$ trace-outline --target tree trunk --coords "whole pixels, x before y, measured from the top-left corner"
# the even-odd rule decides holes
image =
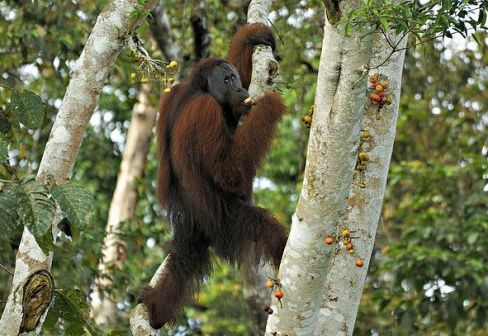
[[[111,2],[99,16],[91,34],[73,72],[71,79],[59,110],[42,158],[37,176],[38,181],[44,181],[48,175],[53,175],[57,182],[61,183],[70,177],[80,144],[87,125],[95,108],[109,70],[113,64],[124,44],[124,37],[140,23],[141,17],[135,18],[130,13],[139,9],[138,0],[119,0]],[[18,335],[21,326],[23,314],[22,300],[23,296],[23,285],[33,272],[43,270],[49,271],[52,263],[53,253],[45,254],[37,243],[34,237],[25,227],[16,258],[16,264],[12,288],[0,322],[0,330],[7,335]],[[32,332],[38,334],[42,326],[43,317]],[[153,6],[155,1],[151,1],[145,6],[148,10]],[[58,230],[53,223],[53,236],[56,237]]]
[[[125,259],[125,243],[120,237],[121,231],[120,227],[123,222],[133,217],[137,202],[136,181],[144,175],[147,159],[147,155],[152,137],[152,130],[155,123],[157,110],[149,104],[150,86],[143,83],[138,96],[138,102],[134,105],[132,118],[128,132],[123,156],[117,181],[110,207],[105,237],[103,243],[102,259],[98,266],[100,276],[95,281],[95,287],[91,297],[91,314],[97,324],[106,324],[114,321],[116,313],[116,303],[110,292],[112,285],[111,277],[114,269],[122,270]]]
[[[137,201],[136,186],[136,180],[144,175],[148,153],[153,134],[152,130],[156,122],[157,109],[149,105],[150,86],[143,83],[138,96],[138,101],[133,108],[133,113],[126,141],[124,153],[116,186],[109,210],[109,214],[103,246],[103,257],[98,267],[100,275],[95,281],[95,287],[91,297],[91,314],[97,324],[109,324],[115,320],[116,310],[116,302],[109,292],[103,293],[113,287],[111,278],[114,269],[122,270],[125,257],[125,243],[120,237],[120,226],[124,221],[133,217]],[[151,12],[152,18],[150,22],[151,34],[167,61],[179,59],[180,48],[175,42],[175,38],[165,10],[159,2]],[[182,73],[178,69],[178,74]]]
[[[382,79],[388,81],[386,96],[392,99],[392,105],[385,105],[378,113],[378,106],[366,100],[364,117],[362,125],[363,135],[360,148],[370,156],[364,171],[355,171],[353,182],[348,200],[348,205],[342,225],[352,231],[352,236],[358,238],[352,240],[356,252],[354,256],[349,255],[344,248],[333,256],[332,263],[324,286],[320,307],[318,323],[314,333],[315,336],[352,335],[362,292],[373,248],[385,190],[388,172],[396,130],[396,122],[398,114],[402,72],[404,62],[405,50],[397,51],[388,59],[392,49],[379,32],[375,37],[372,65],[378,65],[389,59],[381,68],[370,70],[370,75],[379,74]],[[406,47],[407,37],[397,36],[392,34],[389,38],[394,46],[399,41],[398,50]],[[360,268],[354,266],[356,258],[364,258],[364,266]]]
[[[338,13],[345,13],[350,9],[362,5],[360,0],[346,0],[340,2],[340,11],[335,8],[332,2],[326,2],[326,15],[313,118],[308,149],[308,153],[302,190],[295,213],[292,217],[292,225],[290,234],[280,267],[279,277],[284,295],[280,302],[276,299],[271,300],[274,313],[269,318],[265,335],[312,335],[316,326],[323,288],[334,254],[334,249],[324,243],[324,238],[329,234],[334,235],[341,230],[341,225],[346,213],[347,201],[357,157],[367,84],[366,70],[371,61],[372,40],[371,35],[363,37],[364,31],[352,30],[349,36],[345,37],[343,24],[335,25]]]
[[[151,31],[151,34],[167,61],[177,60],[180,59],[180,55],[181,49],[180,45],[176,43],[176,39],[173,32],[166,10],[163,7],[161,3],[158,3],[152,11],[151,14],[151,18],[149,26]],[[182,69],[179,66],[178,73]]]

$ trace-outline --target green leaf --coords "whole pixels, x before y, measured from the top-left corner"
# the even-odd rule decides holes
[[[4,163],[7,157],[8,153],[8,145],[0,136],[0,164]]]
[[[51,190],[51,193],[54,199],[59,205],[68,222],[77,229],[81,230],[86,222],[91,211],[94,206],[94,201],[93,197],[88,190],[81,186],[72,182],[68,182],[62,185],[54,185]]]
[[[45,113],[45,107],[40,97],[34,93],[30,91],[25,90],[21,92],[17,91],[13,91],[9,105],[11,106],[11,110],[22,124],[31,129],[36,129],[40,127],[44,119]]]
[[[0,133],[4,133],[5,134],[9,132],[11,128],[11,123],[8,118],[7,115],[7,114],[1,107],[0,110]]]
[[[33,177],[22,178],[20,185],[17,185],[17,197],[18,195],[17,209],[21,223],[26,226],[35,237],[41,237],[45,235],[52,226],[55,210],[55,203],[49,196],[46,186],[35,181]]]
[[[0,192],[0,238],[9,238],[15,229],[19,226],[18,215],[16,210],[17,208],[17,199],[15,191],[11,184],[9,184],[3,187],[5,188]]]
[[[478,19],[478,23],[480,26],[484,26],[486,22],[486,20],[487,12],[482,8],[480,8]]]
[[[479,236],[478,232],[474,232],[470,233],[467,239],[468,244],[472,245],[477,241]]]
[[[59,318],[65,321],[66,329],[65,335],[84,335],[86,334],[95,335],[95,332],[88,322],[89,314],[89,307],[84,294],[80,290],[74,289],[60,289],[54,291],[54,302],[48,313],[46,320],[47,324],[45,327],[52,328]]]
[[[52,230],[48,230],[43,236],[37,237],[36,236],[36,241],[46,255],[47,254],[54,250],[54,242],[53,237]]]
[[[479,46],[481,47],[482,45],[480,41],[475,33],[471,33],[473,34],[471,35],[474,40],[478,45]]]

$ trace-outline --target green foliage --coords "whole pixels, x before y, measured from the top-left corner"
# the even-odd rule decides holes
[[[8,146],[7,142],[0,137],[0,164],[4,163],[7,158],[8,152]]]
[[[95,331],[88,322],[89,314],[89,307],[85,297],[84,293],[79,290],[55,290],[54,295],[53,303],[49,310],[49,311],[43,326],[43,331],[52,331],[57,323],[61,323],[65,330],[64,335],[68,336],[91,335],[96,335]]]
[[[79,235],[79,231],[84,229],[84,226],[94,206],[94,199],[90,192],[84,187],[72,182],[68,182],[61,185],[54,185],[51,189],[51,193],[54,199],[58,204],[63,214],[66,218],[73,238],[77,239]]]
[[[373,329],[380,333],[428,335],[485,335],[488,329],[488,308],[486,304],[488,289],[485,271],[488,260],[485,252],[488,245],[488,194],[486,190],[486,176],[487,168],[486,143],[487,125],[485,121],[488,102],[485,94],[488,78],[482,68],[488,59],[487,34],[480,34],[481,46],[453,54],[442,53],[440,44],[427,45],[424,55],[416,53],[408,55],[404,73],[398,130],[390,171],[382,221],[383,225],[378,234],[374,261],[370,269],[370,282],[365,291],[357,325],[359,335]],[[377,318],[371,322],[371,314],[379,313]]]
[[[9,237],[19,224],[18,220],[18,215],[16,210],[17,204],[17,200],[15,196],[15,188],[14,188],[8,184],[3,186],[3,188],[0,192],[0,237],[4,239]]]
[[[0,133],[8,133],[11,127],[11,123],[8,118],[5,112],[1,107],[0,109]]]
[[[56,204],[58,204],[63,214],[65,215],[70,226],[71,232],[77,234],[72,236],[77,239],[79,231],[83,228],[94,205],[94,200],[90,193],[83,187],[73,183],[69,182],[61,186],[55,185],[49,190],[47,186],[36,181],[33,177],[30,176],[22,178],[20,182],[9,182],[0,195],[0,203],[5,206],[0,213],[0,226],[4,229],[1,234],[5,237],[9,237],[14,232],[17,225],[25,225],[36,238],[45,250],[52,250],[52,234],[50,229],[53,223]]]
[[[45,114],[45,108],[41,98],[34,93],[30,91],[25,90],[21,92],[14,90],[11,96],[11,101],[7,108],[15,115],[19,122],[20,122],[25,126],[31,129],[36,129],[41,127]]]
[[[16,206],[20,222],[27,227],[32,234],[37,237],[44,236],[52,226],[55,209],[55,203],[49,196],[48,190],[46,186],[38,182],[32,177],[25,177],[17,184],[12,184],[14,192],[14,196],[17,200]]]
[[[476,30],[486,30],[486,2],[482,0],[449,0],[441,1],[437,0],[421,1],[408,0],[404,2],[398,2],[390,0],[363,0],[363,5],[359,8],[350,11],[343,17],[346,33],[350,32],[353,26],[359,29],[368,28],[369,34],[379,29],[385,32],[392,28],[398,34],[412,34],[415,38],[411,39],[413,45],[440,37],[452,38],[453,34],[458,33],[465,37],[469,34],[475,37]]]

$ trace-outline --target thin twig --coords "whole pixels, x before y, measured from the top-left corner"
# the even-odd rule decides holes
[[[421,41],[413,45],[398,49],[396,48],[403,39],[404,38],[409,34],[405,33],[396,45],[396,47],[392,49],[392,50],[385,60],[378,65],[369,67],[369,70],[376,69],[382,66],[391,58],[394,53],[412,48],[418,47],[417,46],[443,36],[442,34],[437,35],[427,39]]]
[[[0,268],[4,269],[6,272],[12,276],[14,276],[14,273],[7,269],[7,267],[0,263]]]

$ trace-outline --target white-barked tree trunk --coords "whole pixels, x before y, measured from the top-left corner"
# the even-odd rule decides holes
[[[364,36],[364,31],[353,29],[348,37],[344,35],[344,24],[336,24],[336,13],[344,13],[361,5],[361,0],[339,1],[340,11],[335,8],[331,1],[326,1],[324,36],[319,68],[313,118],[308,147],[308,152],[303,185],[296,210],[292,217],[292,225],[291,230],[278,275],[284,295],[280,302],[274,298],[272,308],[274,312],[268,319],[266,335],[297,336],[312,335],[316,327],[324,284],[333,259],[334,249],[323,242],[327,235],[336,235],[341,229],[341,225],[346,214],[347,202],[357,158],[367,85],[367,69],[370,63],[372,52],[372,35]]]
[[[113,284],[112,279],[113,272],[123,269],[123,264],[126,258],[126,244],[121,237],[122,232],[120,227],[124,221],[131,219],[134,215],[137,199],[136,183],[144,174],[157,111],[149,102],[149,97],[152,88],[147,84],[142,84],[138,96],[138,101],[133,108],[133,112],[128,132],[116,185],[110,206],[105,236],[102,247],[102,259],[98,266],[99,276],[95,281],[95,286],[91,296],[91,314],[97,324],[107,324],[115,320],[116,312],[116,299],[109,293]]]
[[[345,336],[352,335],[363,288],[375,240],[378,221],[381,213],[389,166],[395,137],[400,95],[401,81],[407,36],[390,34],[389,38],[394,46],[400,41],[396,49],[402,49],[391,55],[392,49],[380,32],[376,34],[374,40],[372,66],[387,62],[379,68],[370,70],[369,76],[380,74],[380,79],[389,81],[385,95],[392,100],[392,105],[386,105],[378,112],[378,106],[371,103],[369,99],[365,99],[365,110],[362,128],[367,136],[361,139],[361,150],[367,153],[369,157],[365,170],[355,172],[348,201],[348,205],[342,225],[352,231],[352,242],[356,252],[352,256],[343,248],[336,254],[332,255],[332,264],[329,270],[323,290],[320,306],[318,323],[314,333],[315,336]],[[354,261],[357,257],[364,259],[364,266],[360,268],[354,266]]]

